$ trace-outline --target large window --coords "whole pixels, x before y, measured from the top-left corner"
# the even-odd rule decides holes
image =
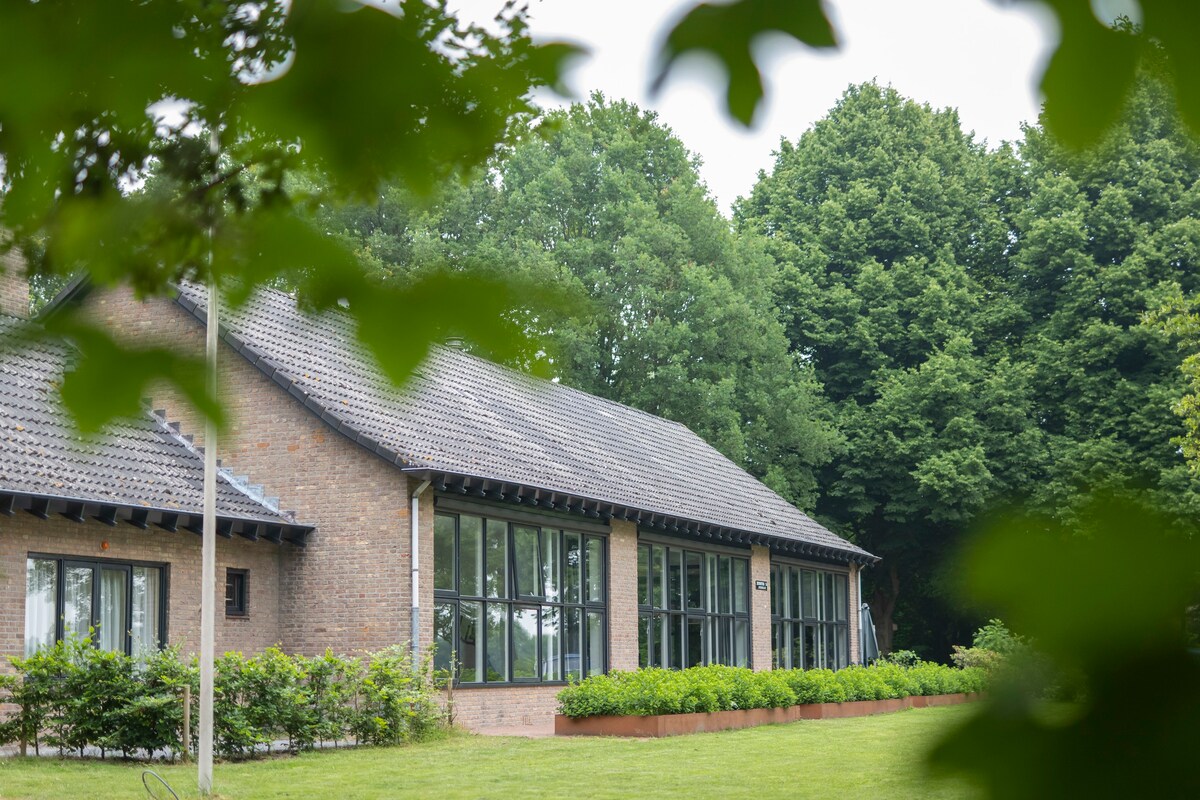
[[[439,513],[435,515],[434,548],[434,609],[435,667],[449,669],[452,653],[457,663],[457,680],[464,684],[520,682],[560,682],[606,671],[606,539],[602,536],[475,515]]]
[[[815,570],[793,565],[773,564],[771,570],[772,631],[775,668],[820,668],[839,669],[848,665],[848,580],[845,574]]]
[[[749,562],[747,558],[652,543],[641,543],[638,550],[639,632],[639,666],[679,668],[716,663],[748,667],[750,661]]]
[[[137,655],[160,648],[165,636],[165,584],[162,565],[155,565],[83,560],[66,557],[29,556],[27,560],[27,582],[25,620],[25,651],[27,655],[66,637],[91,638],[95,645],[103,649]]]

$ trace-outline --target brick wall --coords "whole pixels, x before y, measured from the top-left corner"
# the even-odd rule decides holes
[[[766,581],[769,588],[770,577],[770,551],[767,547],[755,545],[751,551],[750,567],[751,629],[752,640],[751,653],[751,666],[758,671],[772,669],[772,657],[770,592],[756,590],[756,581]]]
[[[639,665],[638,650],[637,545],[638,541],[636,525],[630,521],[612,520],[609,544],[609,656],[610,668],[616,670],[636,670]]]
[[[30,295],[24,262],[16,251],[0,254],[0,315],[16,316],[24,318],[29,316]]]
[[[173,534],[151,525],[145,532],[121,521],[113,528],[91,519],[77,524],[57,516],[43,521],[22,511],[11,518],[0,516],[0,655],[19,655],[24,653],[24,632],[26,557],[31,553],[102,560],[155,562],[168,565],[168,639],[186,652],[194,652],[199,644],[200,536],[181,530]],[[236,537],[217,540],[218,611],[216,621],[216,644],[219,653],[228,650],[258,651],[279,642],[281,546],[262,542],[253,543]],[[249,570],[248,617],[228,619],[223,612],[225,570],[230,567]],[[7,659],[0,659],[0,669],[7,665]]]
[[[470,730],[492,727],[538,726],[543,727],[552,724],[557,705],[556,696],[563,686],[546,686],[530,685],[480,688],[474,689],[456,689],[453,694],[454,704],[455,723]]]
[[[286,546],[281,563],[279,628],[281,645],[288,651],[315,655],[329,647],[341,652],[378,648],[410,640],[409,480],[404,474],[334,431],[228,346],[220,345],[218,387],[229,416],[228,428],[217,443],[222,464],[264,486],[266,495],[279,497],[281,508],[295,511],[300,521],[318,526],[305,549]],[[205,326],[172,301],[160,298],[138,303],[127,290],[94,291],[86,301],[88,312],[122,337],[144,344],[166,344],[199,355],[203,353]],[[151,403],[203,443],[203,425],[195,413],[170,390],[161,386],[152,391]],[[424,566],[432,568],[431,513],[424,515],[430,524]],[[432,587],[423,583],[424,608],[432,610]],[[432,636],[431,610],[421,622]],[[432,494],[427,492],[423,506],[431,510]]]

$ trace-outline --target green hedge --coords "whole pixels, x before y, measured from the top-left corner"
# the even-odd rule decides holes
[[[882,664],[867,667],[853,666],[835,672],[827,669],[762,671],[717,665],[680,670],[648,669],[594,676],[564,688],[558,695],[560,713],[573,718],[606,715],[650,715],[781,707],[813,703],[903,698],[909,696],[983,691],[987,674],[978,668],[962,669],[921,661],[913,666]]]
[[[427,663],[415,672],[406,648],[394,647],[353,659],[328,653],[314,658],[287,655],[275,647],[248,659],[240,653],[228,653],[216,660],[214,687],[214,751],[222,758],[248,758],[267,752],[274,741],[286,741],[289,750],[310,749],[320,742],[352,741],[359,744],[391,744],[419,740],[444,726],[444,715],[436,698],[437,686]],[[0,675],[0,703],[14,709],[0,720],[0,745],[24,740],[38,753],[44,744],[63,753],[97,748],[101,755],[180,754],[183,748],[183,686],[191,686],[193,747],[198,729],[198,667],[195,659],[184,660],[174,648],[140,659],[100,650],[83,641],[66,641],[26,658],[10,658],[15,674]]]

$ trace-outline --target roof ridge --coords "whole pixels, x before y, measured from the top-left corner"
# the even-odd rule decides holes
[[[278,498],[267,498],[261,486],[252,486],[247,478],[234,475],[232,469],[218,466],[218,475],[231,487],[251,500],[289,523],[296,523],[295,511],[279,509]],[[182,433],[178,422],[169,422],[164,416],[160,416],[156,411],[146,408],[146,413],[157,425],[159,434],[163,435],[182,446],[194,455],[203,459],[204,455],[204,447],[195,445],[193,436]]]

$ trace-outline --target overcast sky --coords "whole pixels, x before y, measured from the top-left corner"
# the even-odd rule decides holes
[[[721,109],[722,92],[715,69],[695,58],[676,71],[660,96],[651,100],[648,91],[658,45],[668,24],[694,4],[691,0],[530,0],[531,28],[538,38],[570,40],[587,46],[592,54],[570,74],[569,83],[581,99],[594,90],[653,109],[687,146],[703,158],[702,176],[724,212],[738,196],[748,193],[760,169],[770,169],[781,136],[793,140],[825,114],[849,84],[875,79],[914,99],[939,107],[957,107],[964,127],[992,145],[1019,138],[1021,123],[1036,121],[1040,101],[1035,82],[1058,35],[1056,23],[1033,3],[1000,4],[994,0],[824,0],[843,44],[837,52],[822,56],[797,44],[764,44],[767,99],[752,130],[742,128]],[[500,0],[450,0],[465,18],[483,22],[495,15]],[[550,96],[540,98],[544,106],[558,103]],[[1102,7],[1116,0],[1093,0]]]

